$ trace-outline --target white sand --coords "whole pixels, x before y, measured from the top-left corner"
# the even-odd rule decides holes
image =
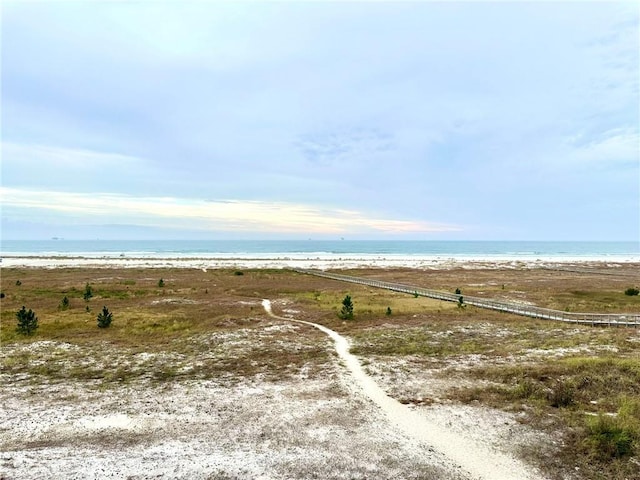
[[[313,269],[391,268],[443,269],[460,267],[465,268],[512,268],[557,267],[561,268],[580,267],[590,264],[595,264],[613,267],[617,264],[640,263],[640,257],[624,256],[608,258],[604,257],[543,257],[535,258],[505,255],[495,256],[471,256],[405,255],[385,256],[375,255],[325,255],[313,257],[306,255],[246,257],[179,257],[173,256],[59,255],[42,256],[27,254],[3,254],[0,267],[19,267],[58,268],[64,267],[125,268],[193,268],[203,270],[221,268],[290,268]]]
[[[336,351],[365,395],[371,399],[387,416],[391,423],[406,434],[430,446],[451,460],[473,478],[489,480],[538,479],[544,478],[539,471],[527,467],[518,460],[488,447],[486,443],[479,443],[461,434],[442,427],[440,423],[431,421],[421,414],[387,395],[384,391],[363,369],[358,359],[349,352],[349,342],[337,332],[315,323],[276,316],[272,311],[270,300],[263,300],[262,305],[270,316],[282,320],[305,324],[317,328],[329,336],[335,343]]]

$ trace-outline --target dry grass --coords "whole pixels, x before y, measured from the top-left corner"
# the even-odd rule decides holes
[[[243,276],[236,276],[233,271],[208,272],[177,270],[153,271],[104,270],[8,270],[3,272],[2,327],[0,338],[4,348],[6,373],[36,375],[57,381],[82,378],[124,382],[143,377],[163,381],[178,378],[238,378],[259,374],[275,378],[296,373],[301,368],[318,367],[331,359],[323,334],[310,331],[301,343],[295,330],[271,329],[272,323],[265,318],[260,302],[261,296],[238,294],[236,290],[249,289],[265,275],[274,276],[267,272],[249,272]],[[34,310],[39,318],[39,328],[33,337],[25,337],[15,332],[15,313],[23,304]],[[113,323],[108,329],[97,329],[96,316],[104,304],[113,314]],[[94,295],[87,303],[81,296],[86,283],[92,286]],[[65,295],[70,299],[70,308],[61,311],[58,306]],[[67,350],[52,346],[60,343],[71,345]],[[142,362],[135,360],[142,353],[150,356]],[[158,288],[159,277],[165,280],[164,288]],[[50,357],[48,362],[36,361],[44,356]],[[34,350],[25,347],[36,343]],[[43,339],[51,342],[39,346]]]

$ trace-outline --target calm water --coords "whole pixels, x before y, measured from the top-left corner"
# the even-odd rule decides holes
[[[356,241],[272,240],[266,241],[244,240],[240,241],[224,240],[201,241],[197,240],[127,241],[105,240],[87,241],[65,240],[15,241],[6,240],[1,243],[2,255],[24,254],[29,255],[104,255],[108,256],[127,255],[170,257],[237,257],[322,256],[352,256],[356,255],[397,256],[505,257],[520,257],[525,258],[552,257],[619,258],[634,258],[640,260],[640,242],[550,242],[528,241]]]

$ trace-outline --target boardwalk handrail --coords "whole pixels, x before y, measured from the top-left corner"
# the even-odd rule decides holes
[[[331,279],[364,285],[446,301],[458,302],[462,296],[464,304],[489,309],[511,313],[528,317],[595,326],[640,327],[640,313],[585,313],[567,312],[518,303],[450,293],[408,285],[378,280],[308,269],[293,269],[299,273],[308,274]]]

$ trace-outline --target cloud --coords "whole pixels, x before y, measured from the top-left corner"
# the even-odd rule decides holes
[[[574,140],[574,143],[578,143],[578,147],[574,153],[575,159],[580,162],[589,166],[594,164],[609,167],[621,164],[632,166],[637,166],[640,159],[640,136],[637,130],[625,129],[613,129],[602,134],[599,138],[591,139],[585,143],[581,144],[582,136]]]
[[[119,169],[129,169],[138,167],[143,163],[141,159],[131,156],[113,153],[107,153],[75,148],[64,148],[46,145],[30,144],[23,144],[8,142],[2,142],[2,149],[3,165],[18,165],[30,168],[36,166],[40,168],[53,166],[60,169],[81,170],[88,170],[103,169],[107,167]]]
[[[118,153],[79,148],[72,148],[39,144],[30,144],[4,141],[1,145],[3,185],[22,188],[58,191],[81,191],[88,192],[103,189],[119,192],[157,191],[161,184],[159,180],[163,176],[152,162],[136,156]]]
[[[50,212],[73,218],[81,218],[88,222],[119,223],[133,222],[140,225],[209,230],[227,230],[241,232],[285,233],[298,234],[339,234],[370,233],[394,235],[454,231],[461,230],[457,226],[409,220],[382,218],[354,210],[322,208],[310,205],[280,202],[225,200],[210,201],[167,197],[138,197],[105,193],[87,194],[50,191],[40,191],[11,188],[0,188],[5,217],[13,213],[28,211],[31,218]]]
[[[314,163],[330,163],[355,157],[366,158],[379,153],[389,152],[394,149],[393,135],[373,128],[355,128],[343,131],[325,132],[317,132],[300,135],[295,144],[307,160]]]

